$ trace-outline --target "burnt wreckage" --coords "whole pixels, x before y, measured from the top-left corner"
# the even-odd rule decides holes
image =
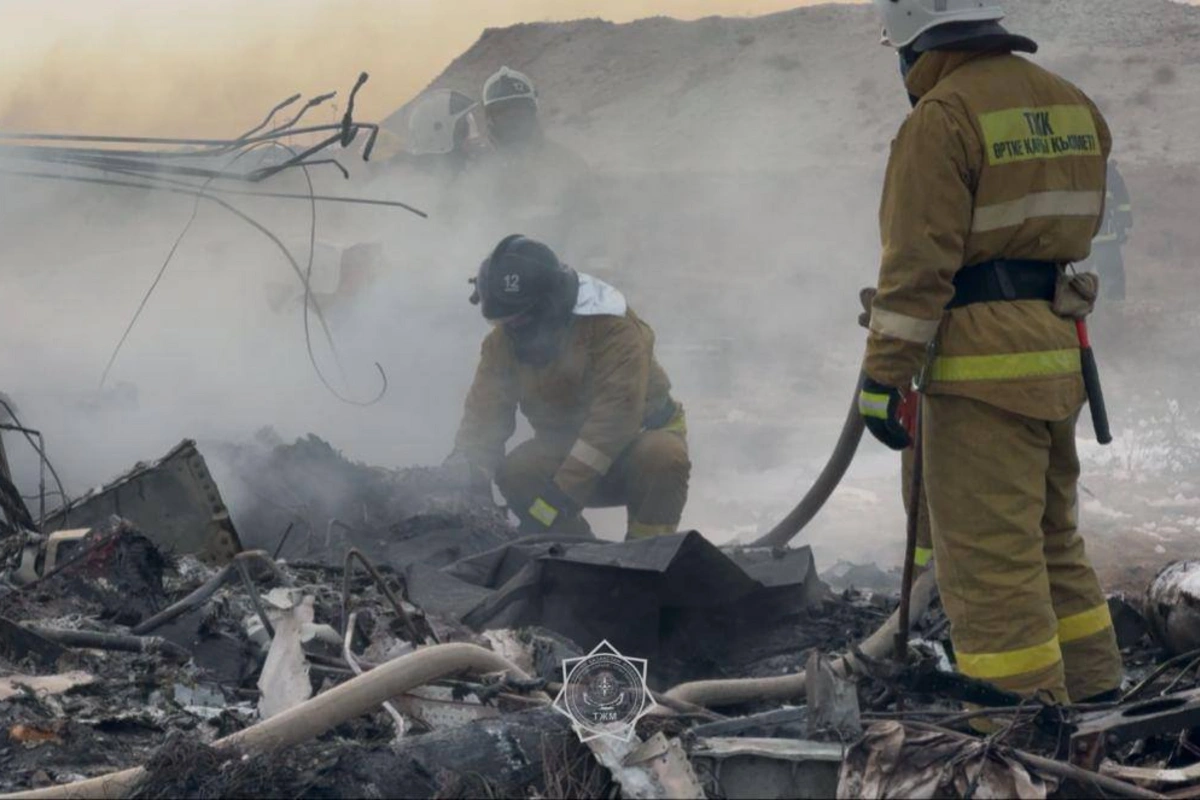
[[[319,438],[204,446],[257,501],[230,509],[197,443],[188,441],[81,497],[68,499],[38,431],[23,425],[6,399],[0,431],[23,437],[40,457],[37,514],[28,508],[0,451],[0,791],[23,797],[344,796],[718,797],[1189,796],[1200,793],[1200,678],[1200,565],[1183,561],[1160,572],[1143,601],[1110,600],[1134,683],[1113,703],[1063,708],[1026,700],[956,673],[932,572],[899,580],[866,567],[837,567],[819,576],[809,548],[788,546],[837,486],[863,433],[861,418],[852,408],[833,456],[802,503],[751,547],[716,547],[695,531],[630,543],[517,533],[502,508],[465,494],[438,469],[386,470],[349,462]],[[299,125],[306,112],[333,96],[314,97],[283,124],[273,120],[300,97],[284,100],[256,127],[233,139],[165,139],[49,134],[0,134],[0,175],[186,195],[224,208],[274,242],[303,286],[305,335],[311,313],[330,336],[311,288],[312,242],[306,267],[267,229],[229,202],[231,196],[408,206],[392,201],[262,191],[254,186],[284,170],[339,165],[326,154],[365,133],[368,158],[378,128],[353,120],[354,97],[366,77],[357,81],[340,124]],[[553,701],[569,681],[562,667],[603,643],[645,661],[646,707],[630,737],[582,739]],[[309,144],[294,150],[289,137],[309,137]]]
[[[0,599],[0,790],[36,796],[453,796],[802,797],[1096,794],[1150,798],[1200,783],[1193,750],[1200,634],[1191,614],[1200,567],[1186,562],[1165,569],[1148,591],[1146,622],[1131,601],[1111,600],[1132,674],[1142,677],[1119,702],[1093,707],[1045,707],[956,674],[931,574],[916,579],[911,597],[912,632],[905,659],[895,660],[895,593],[854,589],[846,579],[894,587],[896,577],[863,568],[838,568],[818,577],[809,548],[715,547],[695,532],[630,543],[518,534],[498,507],[464,495],[436,469],[384,470],[350,462],[312,435],[291,444],[269,439],[209,449],[256,496],[273,500],[231,515],[195,443],[189,442],[47,515],[40,531],[16,529],[3,538]],[[600,640],[646,660],[651,703],[630,741],[582,741],[550,703],[563,684],[563,661],[585,655]],[[994,723],[983,738],[971,730],[980,719]]]

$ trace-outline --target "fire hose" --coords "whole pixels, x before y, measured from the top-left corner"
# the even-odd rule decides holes
[[[497,653],[467,643],[450,643],[431,646],[387,663],[251,727],[218,740],[211,746],[219,751],[247,754],[275,751],[301,744],[353,718],[375,709],[391,698],[437,680],[466,672],[475,673],[505,672],[518,680],[529,681],[531,677]],[[1,795],[0,800],[14,800],[18,798],[116,798],[128,796],[147,773],[144,767],[136,767],[90,779],[33,790]]]
[[[752,543],[754,547],[785,547],[815,516],[825,504],[844,476],[854,457],[865,427],[857,405],[857,399],[864,377],[860,375],[849,411],[834,449],[828,461],[809,490],[793,510],[770,531]],[[1112,437],[1096,360],[1090,341],[1085,320],[1080,319],[1075,321],[1080,344],[1081,368],[1089,407],[1097,440],[1102,446],[1111,443]]]
[[[854,396],[837,442],[830,458],[812,486],[796,507],[766,535],[753,542],[754,547],[785,547],[817,514],[835,490],[853,460],[865,426],[857,404],[858,395],[862,387],[863,378],[861,375],[855,389]]]
[[[735,705],[752,701],[788,701],[804,695],[806,690],[806,672],[802,671],[794,674],[768,678],[709,680],[685,683],[675,687],[666,693],[666,699],[707,707]],[[897,609],[883,625],[866,639],[859,648],[862,654],[873,660],[883,659],[892,651],[900,624],[900,613]],[[919,576],[912,587],[909,614],[913,621],[919,620],[929,606],[936,590],[934,574],[931,569]],[[853,670],[855,659],[853,655],[847,655],[834,660],[833,670],[843,675]]]

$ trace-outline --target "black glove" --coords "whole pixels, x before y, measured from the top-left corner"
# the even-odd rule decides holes
[[[551,530],[557,522],[563,519],[572,517],[578,514],[582,509],[551,480],[544,485],[541,491],[524,514],[532,529],[546,531]]]
[[[919,402],[919,393],[887,386],[867,377],[859,396],[859,412],[863,416],[866,427],[877,439],[892,450],[904,450],[912,445],[915,432],[916,415]]]

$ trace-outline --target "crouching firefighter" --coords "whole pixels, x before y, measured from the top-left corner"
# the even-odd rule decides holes
[[[548,246],[520,235],[505,237],[479,268],[472,300],[495,328],[486,338],[449,463],[470,469],[477,485],[495,483],[526,532],[591,533],[580,512],[587,507],[627,506],[629,540],[676,532],[686,500],[690,470],[683,408],[671,398],[669,380],[654,356],[654,331],[628,307],[625,297],[613,287],[562,264]],[[505,444],[514,433],[518,406],[535,434],[505,456]]]
[[[1093,102],[1078,87],[1013,53],[1036,51],[1036,43],[1005,31],[1000,7],[971,0],[874,0],[883,18],[886,42],[898,50],[904,82],[914,106],[893,143],[881,203],[882,262],[870,319],[861,410],[872,433],[896,450],[910,445],[902,419],[915,378],[922,374],[921,437],[936,575],[960,671],[1022,695],[1085,703],[1114,696],[1123,677],[1109,610],[1079,534],[1075,513],[1079,464],[1075,442],[1075,425],[1085,399],[1084,346],[1076,321],[1094,299],[1095,283],[1070,276],[1067,265],[1084,259],[1102,218],[1111,132]]]

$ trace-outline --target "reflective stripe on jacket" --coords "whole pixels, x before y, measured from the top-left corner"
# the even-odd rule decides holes
[[[931,366],[929,392],[968,396],[1036,419],[1066,419],[1084,399],[1074,324],[1053,314],[1047,301],[990,302],[943,311],[954,292],[953,277],[961,267],[1001,258],[1067,263],[1086,259],[1104,211],[1105,165],[1112,143],[1107,125],[1091,100],[1072,84],[1011,53],[930,52],[921,56],[906,78],[909,92],[920,99],[893,141],[880,211],[883,252],[865,363],[866,374],[885,385],[907,386],[925,364],[929,343],[936,341],[937,358]]]

